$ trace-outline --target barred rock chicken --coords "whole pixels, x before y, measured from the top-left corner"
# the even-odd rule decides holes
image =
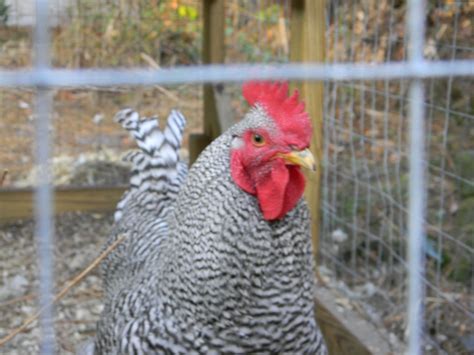
[[[249,82],[243,85],[243,95],[252,107],[245,117],[214,141],[200,156],[188,174],[178,155],[185,120],[177,111],[173,111],[163,132],[159,130],[156,120],[142,119],[132,110],[121,111],[116,118],[132,132],[142,150],[129,156],[134,166],[130,190],[119,203],[115,226],[107,244],[124,234],[126,238],[104,263],[105,307],[97,329],[94,351],[99,354],[134,354],[157,353],[189,354],[256,353],[326,354],[326,348],[314,316],[314,279],[308,209],[302,198],[305,182],[300,166],[314,169],[314,161],[308,149],[311,136],[311,123],[297,92],[288,98],[288,83]]]

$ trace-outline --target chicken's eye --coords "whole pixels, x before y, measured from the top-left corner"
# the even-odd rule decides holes
[[[255,133],[251,136],[251,139],[254,146],[260,147],[264,145],[265,145],[265,139],[262,135]]]

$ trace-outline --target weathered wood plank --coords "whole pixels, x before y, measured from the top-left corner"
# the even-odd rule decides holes
[[[324,336],[329,352],[329,354],[340,355],[370,355],[371,353],[350,331],[333,315],[323,303],[316,299],[316,319]]]
[[[194,163],[199,155],[212,141],[210,137],[202,133],[193,133],[195,134],[190,134],[189,139],[189,158],[190,164]]]
[[[311,149],[317,162],[318,169],[314,174],[310,174],[308,178],[308,188],[306,191],[306,195],[311,206],[313,243],[315,251],[319,250],[320,215],[321,197],[321,188],[322,166],[321,166],[323,151],[322,147],[323,137],[323,132],[324,98],[323,100],[324,87],[323,82],[305,82],[303,92],[307,108],[312,118],[313,126],[313,135]],[[325,58],[325,0],[306,0],[305,26],[304,39],[305,42],[304,47],[303,60],[307,62],[324,62]]]
[[[220,129],[223,131],[227,130],[234,122],[234,116],[230,100],[230,96],[226,93],[225,88],[221,85],[213,85],[214,101],[216,105],[216,110]],[[198,134],[195,133],[190,135],[189,142],[190,162],[193,163],[201,152],[212,142],[213,138],[206,134],[202,133]]]
[[[325,0],[291,0],[291,14],[290,61],[295,62],[324,62],[325,40]],[[306,174],[307,184],[305,195],[311,210],[313,251],[317,254],[319,247],[320,215],[321,164],[322,158],[323,120],[323,82],[305,82],[304,83],[291,85],[300,89],[302,98],[306,104],[306,108],[312,120],[313,130],[313,136],[310,148],[317,162],[317,172]],[[352,333],[352,327],[348,329],[345,325],[351,326],[349,322],[336,316],[335,309],[330,299],[323,300],[320,296],[316,300],[316,319],[322,330],[330,354],[347,354],[362,355],[371,354],[367,345]]]
[[[213,89],[218,117],[220,130],[224,132],[234,124],[234,113],[232,109],[231,98],[226,90],[225,86],[221,84],[216,84],[218,85],[213,85]]]
[[[322,331],[327,344],[330,355],[366,355],[370,354],[383,355],[393,354],[394,352],[382,331],[362,318],[352,310],[345,309],[337,305],[335,295],[329,290],[325,288],[319,287],[316,292],[316,319]]]
[[[203,0],[203,38],[202,59],[204,64],[219,63],[223,63],[225,58],[225,0]],[[190,161],[192,164],[203,148],[209,144],[214,139],[219,136],[222,130],[219,120],[213,85],[204,85],[203,91],[204,105],[204,133],[199,137],[192,138],[193,142],[190,146]]]
[[[59,188],[55,190],[54,203],[54,208],[55,214],[74,211],[92,212],[109,211],[113,211],[118,201],[125,190],[125,187],[93,187],[89,188],[83,187],[81,188]],[[33,214],[33,189],[0,189],[0,223],[12,221],[23,218],[31,218]]]
[[[292,62],[324,62],[325,40],[325,0],[292,0],[291,5],[291,25],[290,58]],[[321,172],[323,128],[323,92],[324,88],[322,82],[305,82],[299,86],[302,92],[302,97],[306,104],[307,110],[312,120],[313,128],[313,136],[310,149],[314,155],[317,162],[317,172],[306,174],[308,183],[306,188],[305,195],[311,209],[313,249],[317,253],[319,246],[320,209]]]
[[[304,39],[302,36],[304,33],[304,26],[305,4],[305,0],[292,0],[291,3],[290,35],[290,52],[289,54],[291,62],[299,62],[303,61],[303,53]]]

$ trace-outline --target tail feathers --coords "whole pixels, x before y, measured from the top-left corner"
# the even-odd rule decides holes
[[[172,146],[176,149],[176,150],[180,148],[182,142],[183,134],[186,122],[184,116],[180,112],[176,110],[172,110],[169,116],[168,115],[167,125],[164,131],[165,140]]]
[[[121,219],[124,208],[137,192],[148,192],[166,195],[168,199],[177,193],[187,174],[187,166],[179,159],[179,149],[181,145],[186,121],[183,115],[177,110],[172,110],[168,118],[166,128],[161,132],[157,117],[147,117],[141,118],[137,112],[131,109],[124,109],[116,114],[115,120],[131,133],[140,149],[129,153],[124,158],[132,164],[132,176],[130,182],[130,188],[119,203],[115,214],[116,220]],[[141,199],[140,203],[144,205],[156,206],[156,197],[153,193]]]
[[[164,148],[163,145],[168,145],[172,148],[174,152],[177,152],[181,146],[183,133],[186,121],[183,115],[178,110],[172,110],[168,118],[164,132],[160,131],[158,124],[158,119],[156,116],[152,117],[145,117],[141,118],[137,112],[131,109],[124,109],[116,114],[115,120],[131,133],[135,139],[139,148],[144,152],[151,156],[164,156],[162,149]]]

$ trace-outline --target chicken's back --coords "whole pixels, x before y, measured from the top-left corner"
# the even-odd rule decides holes
[[[125,192],[117,206],[115,214],[115,223],[104,248],[106,248],[119,238],[124,235],[126,239],[116,247],[102,263],[102,275],[106,297],[117,293],[118,289],[124,287],[127,283],[143,266],[149,255],[154,255],[161,242],[168,234],[166,218],[172,209],[177,194],[187,175],[187,164],[180,160],[179,153],[185,123],[185,119],[180,112],[173,110],[170,114],[165,128],[160,130],[157,118],[140,117],[138,113],[130,109],[126,109],[117,113],[115,118],[123,127],[129,131],[137,143],[139,150],[130,152],[125,158],[132,164],[132,173],[130,181],[130,188]]]

